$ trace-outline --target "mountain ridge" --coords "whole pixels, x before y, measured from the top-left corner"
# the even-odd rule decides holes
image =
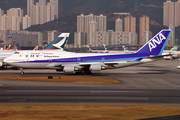
[[[46,31],[57,30],[63,32],[71,32],[71,35],[72,34],[77,31],[77,15],[83,14],[87,15],[93,13],[94,15],[98,15],[102,14],[106,16],[107,16],[107,29],[110,30],[114,30],[115,28],[115,19],[119,16],[114,16],[113,13],[119,13],[123,12],[130,13],[135,17],[137,18],[137,32],[138,34],[139,25],[138,20],[140,16],[145,15],[150,17],[150,31],[152,31],[154,35],[158,32],[156,31],[163,28],[168,28],[163,26],[163,2],[167,1],[165,0],[102,0],[90,0],[92,1],[86,0],[73,0],[75,1],[69,0],[59,0],[59,19],[46,23],[42,25],[34,25],[27,29],[27,30],[32,31],[39,31],[43,32]],[[3,0],[5,1],[0,1],[0,8],[4,10],[8,10],[10,8],[16,8],[18,7],[23,9],[24,10],[24,14],[26,14],[27,4],[27,0]],[[72,44],[73,38],[68,41]],[[178,26],[176,33],[180,30]],[[176,34],[179,35],[176,37],[180,38],[180,35]],[[39,0],[35,0],[36,3]],[[172,0],[175,1],[177,0]]]

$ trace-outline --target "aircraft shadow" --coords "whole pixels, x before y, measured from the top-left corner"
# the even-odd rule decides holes
[[[154,118],[146,119],[139,119],[142,120],[180,120],[180,115],[175,115],[177,116],[173,116],[161,117]]]

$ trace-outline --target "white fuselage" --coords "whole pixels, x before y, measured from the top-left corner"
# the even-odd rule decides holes
[[[81,68],[81,66],[96,64],[97,65],[101,65],[101,67],[106,66],[104,63],[111,64],[115,63],[114,67],[123,67],[128,65],[137,64],[137,62],[132,61],[134,60],[127,59],[129,60],[123,59],[125,60],[121,60],[115,59],[117,60],[110,60],[112,59],[106,60],[104,56],[121,55],[123,54],[113,53],[114,54],[106,53],[76,53],[54,50],[43,50],[39,51],[18,51],[13,55],[5,59],[4,62],[13,66],[22,68],[39,69],[49,68],[53,69],[57,69],[61,68],[65,66],[73,66],[76,68]],[[148,62],[153,60],[147,60],[146,58],[146,61],[141,61],[144,62]],[[97,57],[98,57],[98,59],[94,58]],[[83,61],[82,59],[83,57]]]

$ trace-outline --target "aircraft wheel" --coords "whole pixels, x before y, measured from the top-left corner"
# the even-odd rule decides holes
[[[22,75],[24,75],[24,72],[22,71],[19,73]]]
[[[90,71],[85,71],[85,75],[92,75],[92,72]]]

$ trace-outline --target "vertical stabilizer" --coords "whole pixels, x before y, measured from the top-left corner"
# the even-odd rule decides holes
[[[177,51],[177,50],[179,46],[180,45],[176,45],[169,51]]]
[[[141,48],[138,50],[137,54],[145,54],[149,56],[152,55],[156,56],[161,55],[162,55],[162,53],[167,42],[170,34],[171,32],[171,30],[163,30],[161,31],[156,35],[148,42]]]
[[[70,33],[63,33],[61,34],[54,40],[48,45],[44,48],[44,49],[48,50],[46,49],[51,50],[55,50],[53,49],[60,50],[64,50],[66,44],[67,44],[69,37]]]

